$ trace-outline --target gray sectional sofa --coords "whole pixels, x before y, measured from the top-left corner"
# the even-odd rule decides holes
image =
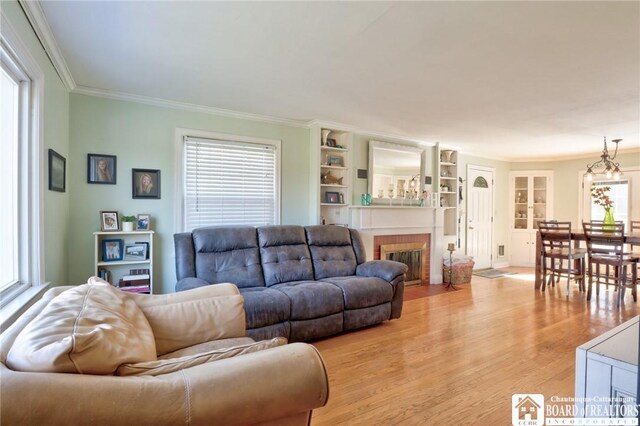
[[[248,337],[258,340],[281,336],[293,341],[307,341],[401,317],[406,266],[398,262],[383,260],[366,261],[364,247],[357,230],[334,226],[271,226],[261,227],[208,227],[174,235],[177,283],[176,292],[206,285],[226,282],[235,283],[244,297]]]

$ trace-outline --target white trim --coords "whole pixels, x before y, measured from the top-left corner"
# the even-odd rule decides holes
[[[36,0],[18,0],[37,36],[44,48],[67,90],[72,91],[76,86],[75,82],[60,49],[46,18],[41,6],[40,1]]]
[[[70,92],[77,94],[138,103],[149,105],[215,115],[232,118],[242,119],[284,125],[295,127],[308,128],[307,123],[302,121],[257,114],[236,111],[213,107],[169,100],[108,90],[91,88],[84,86],[77,86]]]
[[[38,286],[30,286],[19,294],[20,295],[15,298],[5,306],[0,309],[0,333],[8,327],[28,309],[32,305],[39,299],[49,287],[51,283],[46,283]]]
[[[491,255],[490,267],[494,268],[495,250],[494,244],[495,240],[495,218],[496,214],[495,207],[495,177],[496,173],[495,168],[471,164],[467,164],[466,179],[467,185],[466,189],[465,216],[465,253],[467,253],[468,235],[468,222],[469,210],[468,203],[470,190],[469,190],[472,184],[469,178],[469,171],[472,169],[480,171],[490,172],[492,177],[491,190],[491,209],[492,217],[491,228],[490,257]]]
[[[282,153],[281,144],[281,140],[261,138],[216,132],[205,131],[196,129],[176,128],[175,133],[175,165],[176,169],[175,178],[175,190],[174,233],[185,232],[184,218],[184,142],[187,137],[222,140],[267,145],[274,145],[276,153],[276,170],[275,183],[276,187],[275,194],[277,202],[275,206],[275,219],[276,225],[281,223],[282,204],[281,189],[281,170],[282,166],[281,157]]]
[[[22,215],[26,213],[28,221],[20,226],[20,233],[26,232],[29,243],[29,252],[24,254],[29,260],[29,268],[27,272],[31,285],[41,285],[44,281],[44,258],[43,254],[44,240],[44,215],[42,209],[44,205],[44,149],[43,145],[44,133],[44,75],[37,62],[26,47],[4,15],[0,11],[1,36],[10,52],[24,69],[30,81],[30,88],[27,101],[29,110],[27,115],[30,119],[26,126],[21,124],[21,138],[26,138],[25,148],[28,161],[22,164],[22,171],[19,176],[26,184],[29,189],[28,196],[20,200]]]

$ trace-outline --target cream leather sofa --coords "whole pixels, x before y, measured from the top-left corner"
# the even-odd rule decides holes
[[[313,346],[301,343],[294,343],[217,360],[166,374],[131,376],[16,371],[9,368],[12,363],[8,356],[16,342],[20,342],[29,324],[43,319],[41,314],[55,297],[70,287],[58,287],[50,290],[15,323],[0,335],[0,425],[181,425],[232,425],[241,424],[304,425],[310,423],[312,409],[325,405],[328,398],[327,374],[321,356]],[[244,337],[245,326],[241,300],[239,312],[228,313],[218,296],[240,296],[234,285],[217,285],[169,295],[129,295],[147,317],[155,338],[159,359],[164,351],[204,341],[202,336],[220,336],[212,345],[222,350],[253,343],[251,339]],[[55,329],[55,324],[45,322],[41,329]],[[211,308],[223,319],[211,319]],[[217,305],[208,307],[205,300],[214,300]],[[22,348],[13,348],[19,355]],[[188,303],[195,304],[192,312]]]

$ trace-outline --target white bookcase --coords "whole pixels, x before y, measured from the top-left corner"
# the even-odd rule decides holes
[[[99,271],[102,269],[109,271],[111,275],[110,283],[116,287],[120,279],[125,275],[129,275],[131,269],[149,269],[150,293],[154,294],[153,254],[153,243],[154,231],[101,231],[93,233],[95,242],[94,249],[94,275],[99,277]],[[148,249],[146,259],[142,260],[124,260],[124,250],[126,245],[135,243],[148,243]],[[106,260],[103,256],[103,242],[106,240],[122,240],[122,255],[123,260]]]

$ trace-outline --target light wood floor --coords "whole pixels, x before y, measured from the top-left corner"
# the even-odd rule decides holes
[[[511,425],[511,394],[516,393],[542,393],[547,398],[554,396],[574,396],[574,367],[576,347],[639,314],[640,306],[634,303],[628,290],[625,303],[620,310],[615,308],[615,293],[612,287],[587,303],[585,293],[580,293],[574,283],[569,300],[564,295],[565,282],[543,293],[533,289],[533,270],[513,268],[520,273],[505,278],[489,279],[473,276],[473,284],[462,286],[461,290],[405,301],[402,318],[361,330],[348,333],[313,343],[323,355],[330,376],[330,397],[327,406],[314,411],[312,425],[380,425],[411,424],[444,426],[449,425]]]

